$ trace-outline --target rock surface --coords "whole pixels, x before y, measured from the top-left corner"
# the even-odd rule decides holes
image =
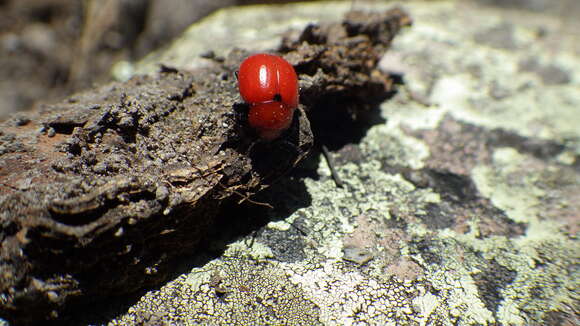
[[[359,143],[347,144],[334,153],[344,188],[336,187],[324,162],[318,166],[319,178],[305,178],[306,193],[296,193],[289,180],[268,200],[276,208],[268,213],[272,221],[252,235],[232,243],[221,257],[180,276],[158,290],[149,292],[110,325],[176,323],[211,324],[262,324],[267,323],[345,325],[355,324],[452,325],[578,325],[580,274],[577,267],[580,257],[578,238],[580,218],[580,64],[578,48],[557,17],[539,13],[506,12],[465,3],[437,2],[406,4],[415,24],[399,38],[382,62],[383,69],[400,75],[404,82],[397,95],[380,106],[383,122],[373,125]],[[341,15],[351,5],[337,2],[221,11],[194,28],[166,52],[154,55],[149,59],[180,63],[189,62],[183,55],[195,40],[195,31],[216,29],[212,25],[241,26],[236,32],[243,40],[238,46],[258,49],[287,27],[296,27],[312,19]],[[227,49],[218,38],[215,44],[218,53]],[[143,62],[134,69],[147,70],[151,63]],[[387,5],[376,5],[370,9],[381,10]]]

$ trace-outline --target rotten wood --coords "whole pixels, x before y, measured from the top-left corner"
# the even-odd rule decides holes
[[[171,271],[171,262],[180,256],[193,253],[224,206],[232,202],[251,201],[252,194],[265,189],[304,158],[314,142],[310,120],[320,121],[335,113],[318,109],[326,102],[344,98],[363,100],[381,96],[393,90],[391,80],[375,67],[399,29],[410,24],[409,16],[397,9],[383,13],[349,13],[343,22],[326,25],[310,25],[300,35],[285,39],[278,53],[295,65],[300,78],[302,106],[297,112],[292,126],[280,140],[269,143],[259,142],[242,117],[246,108],[239,98],[234,72],[247,53],[236,49],[224,60],[216,60],[215,67],[202,71],[189,72],[165,67],[157,75],[136,77],[125,83],[114,83],[73,96],[57,104],[44,106],[41,110],[12,118],[0,126],[0,316],[15,325],[35,323],[54,318],[71,302],[87,302],[130,293],[165,282]],[[346,110],[351,117],[366,107],[331,105],[334,110]],[[286,150],[283,143],[291,143],[295,150]]]

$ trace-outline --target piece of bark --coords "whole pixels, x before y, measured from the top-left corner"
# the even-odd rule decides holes
[[[186,72],[164,66],[158,75],[136,77],[125,83],[114,83],[73,96],[58,104],[47,106],[40,111],[13,118],[0,126],[0,315],[15,325],[34,323],[56,317],[66,304],[100,300],[109,296],[126,294],[164,282],[171,271],[171,261],[182,255],[192,253],[210,229],[221,208],[230,203],[251,200],[251,195],[264,189],[303,159],[314,142],[308,117],[315,116],[321,99],[336,97],[366,98],[390,92],[392,85],[388,77],[376,69],[376,64],[399,29],[411,23],[410,19],[399,9],[380,14],[351,13],[343,23],[308,27],[297,40],[287,39],[279,51],[295,65],[301,80],[301,101],[306,104],[298,110],[292,126],[281,139],[270,143],[260,142],[246,125],[242,116],[248,108],[240,102],[234,72],[246,53],[235,50],[225,61],[217,60],[215,67],[204,71]],[[353,114],[357,109],[337,106],[335,110],[348,109]],[[292,143],[293,150],[282,148]]]

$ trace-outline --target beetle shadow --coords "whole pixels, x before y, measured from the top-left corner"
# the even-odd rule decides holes
[[[358,144],[366,134],[371,127],[380,124],[385,123],[386,119],[381,116],[380,104],[391,98],[395,95],[396,91],[390,91],[363,98],[356,96],[342,96],[338,94],[335,96],[327,96],[316,102],[308,113],[308,115],[315,138],[317,142],[326,146],[332,151],[336,151],[348,144]]]
[[[320,162],[320,156],[323,145],[331,152],[339,152],[348,145],[357,146],[366,135],[369,129],[374,126],[385,123],[386,119],[382,116],[380,107],[382,103],[394,97],[398,91],[394,86],[390,91],[364,90],[347,94],[338,93],[322,97],[309,104],[308,116],[315,139],[315,145],[308,158],[303,161],[292,173],[297,177],[308,177],[318,180],[317,168]],[[395,85],[404,85],[403,77],[398,75],[389,75]]]
[[[127,313],[130,307],[135,305],[148,292],[159,290],[164,286],[196,268],[202,268],[213,260],[221,257],[232,243],[242,240],[251,246],[255,243],[260,242],[272,247],[275,255],[282,257],[283,253],[288,253],[287,247],[291,244],[301,243],[305,242],[297,230],[293,228],[288,235],[279,235],[279,241],[272,241],[272,234],[266,226],[269,222],[283,220],[300,209],[311,205],[312,199],[307,190],[303,179],[289,176],[277,179],[265,190],[253,196],[250,200],[240,197],[224,203],[204,238],[191,253],[175,258],[159,267],[167,272],[166,280],[158,284],[145,287],[133,293],[116,296],[94,302],[78,304],[70,304],[61,314],[58,319],[47,321],[46,325],[93,325],[107,324],[112,320],[120,317]],[[297,250],[293,250],[294,256],[298,255]],[[283,241],[290,238],[294,240],[285,242]],[[297,239],[292,238],[298,235]]]
[[[167,272],[166,280],[155,285],[147,286],[133,293],[121,295],[87,303],[69,304],[57,319],[46,321],[45,325],[104,325],[116,318],[120,318],[145,295],[149,292],[159,290],[164,286],[196,268],[202,268],[215,259],[221,258],[231,244],[239,240],[243,240],[251,246],[256,242],[265,242],[269,241],[261,235],[268,235],[266,224],[272,221],[283,220],[301,208],[310,206],[312,200],[306,189],[303,180],[297,178],[289,177],[280,179],[265,190],[252,197],[252,201],[232,201],[225,203],[204,238],[191,253],[176,258],[159,267]],[[261,204],[266,202],[270,207]]]

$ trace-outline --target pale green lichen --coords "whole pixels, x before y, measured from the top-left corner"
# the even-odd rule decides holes
[[[283,270],[269,263],[256,263],[238,259],[231,259],[220,262],[211,263],[202,268],[192,270],[188,276],[182,276],[168,284],[158,291],[152,291],[145,296],[121,318],[110,323],[110,325],[172,324],[185,325],[226,325],[275,324],[282,320],[287,325],[319,325],[318,309],[312,302],[306,299],[302,290],[288,281],[288,277]],[[135,311],[146,311],[146,314],[136,314]]]
[[[269,247],[259,242],[255,242],[245,239],[243,239],[232,243],[227,246],[227,250],[223,254],[224,257],[237,257],[241,253],[242,253],[249,258],[256,260],[262,260],[274,258],[275,256],[272,251]]]
[[[413,137],[408,136],[399,128],[394,128],[388,125],[380,125],[369,129],[367,136],[361,145],[361,151],[367,155],[371,154],[377,160],[383,160],[389,165],[409,167],[415,169],[420,169],[424,167],[423,161],[429,156],[429,149],[424,143]]]
[[[505,211],[508,216],[517,222],[530,222],[536,219],[541,207],[541,199],[545,192],[534,185],[534,180],[525,180],[521,174],[517,174],[516,178],[509,176],[523,170],[522,157],[517,151],[511,148],[497,149],[494,155],[494,160],[495,164],[493,167],[483,166],[476,167],[472,172],[474,180],[480,192],[485,196],[491,199],[495,206]]]
[[[431,102],[458,119],[489,128],[503,128],[522,135],[556,140],[579,139],[580,130],[577,126],[580,109],[580,100],[577,95],[580,83],[579,58],[565,51],[553,51],[544,43],[537,41],[537,27],[532,24],[512,25],[513,31],[514,48],[498,49],[472,41],[473,34],[499,24],[503,19],[498,15],[486,15],[486,19],[477,24],[467,23],[458,16],[441,22],[432,18],[449,9],[442,6],[433,8],[431,19],[417,20],[412,32],[404,34],[396,40],[394,47],[408,67],[406,78],[408,88],[429,97]],[[544,65],[558,65],[571,79],[568,84],[545,86],[537,73],[521,71],[520,65],[530,57]],[[558,22],[551,17],[541,17],[546,23],[543,28],[558,30]],[[500,88],[505,95],[495,97],[494,90]],[[563,38],[561,46],[570,41]],[[413,12],[420,15],[422,8]],[[395,106],[395,102],[386,105]]]
[[[566,303],[571,304],[578,300],[578,296],[574,291],[580,284],[578,277],[579,272],[573,267],[580,258],[580,251],[574,241],[566,239],[549,227],[549,223],[539,222],[534,222],[542,225],[551,232],[542,231],[540,236],[532,230],[524,237],[514,240],[509,240],[504,237],[492,237],[478,240],[476,232],[468,234],[456,234],[450,231],[441,233],[438,235],[456,243],[465,252],[460,252],[461,256],[457,255],[452,246],[446,246],[437,250],[445,260],[444,269],[438,269],[431,275],[426,277],[434,282],[438,289],[465,290],[464,282],[459,281],[459,276],[454,277],[449,275],[462,274],[468,278],[474,273],[478,273],[478,269],[472,267],[479,265],[485,266],[485,261],[495,261],[509,270],[514,271],[515,279],[501,290],[501,295],[504,299],[498,308],[497,317],[493,321],[505,324],[524,325],[532,323],[540,323],[546,311],[555,310],[561,305]],[[466,291],[458,297],[468,298]],[[480,253],[484,260],[473,253]],[[469,311],[477,306],[469,305]],[[538,262],[542,264],[541,268],[537,267]],[[473,268],[465,270],[465,266]],[[477,310],[481,312],[481,305]]]
[[[320,320],[327,325],[349,325],[359,323],[385,324],[398,322],[413,323],[415,318],[412,299],[421,291],[425,291],[424,287],[394,279],[385,281],[369,278],[357,271],[333,262],[327,262],[319,268],[300,271],[291,276],[291,280],[296,283],[305,291],[305,295],[320,306]]]
[[[510,242],[509,255],[504,251],[497,252],[494,258],[517,272],[517,278],[503,292],[505,299],[498,310],[498,317],[501,322],[506,324],[523,325],[540,322],[546,310],[561,310],[563,304],[575,305],[579,298],[575,291],[580,286],[578,269],[573,267],[580,259],[580,250],[576,241],[571,240],[561,233],[558,221],[541,219],[544,207],[542,203],[547,190],[552,191],[560,189],[549,189],[541,176],[544,171],[529,170],[530,158],[520,154],[511,149],[499,149],[494,156],[495,166],[475,169],[475,179],[482,192],[491,198],[495,205],[504,209],[509,217],[515,220],[529,223],[526,235]],[[509,176],[515,172],[518,176],[517,183]],[[559,187],[559,184],[552,184],[551,187]],[[494,252],[488,248],[485,253]],[[567,198],[561,198],[562,203]]]

